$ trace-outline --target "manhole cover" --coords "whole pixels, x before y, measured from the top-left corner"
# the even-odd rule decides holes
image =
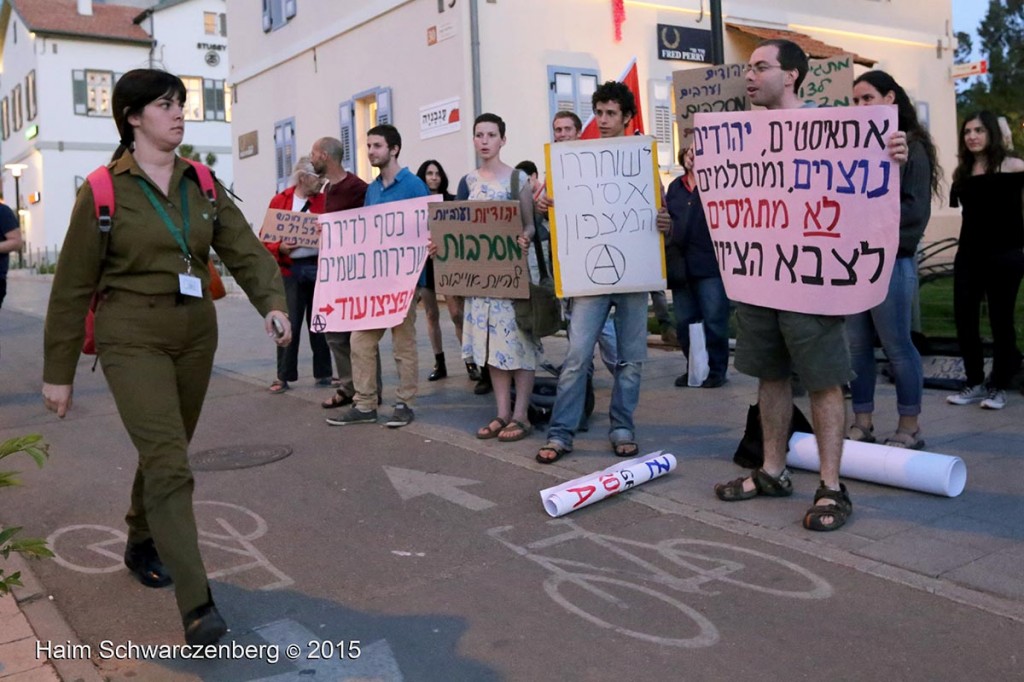
[[[194,470],[203,471],[210,471],[231,470],[255,467],[278,461],[292,454],[292,447],[285,445],[240,445],[206,450],[195,453],[190,457],[190,464]]]

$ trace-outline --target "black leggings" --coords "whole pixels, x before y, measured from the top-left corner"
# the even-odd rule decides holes
[[[993,368],[989,383],[994,389],[1007,389],[1020,365],[1021,356],[1016,344],[1014,314],[1018,290],[1024,273],[1016,259],[996,257],[985,259],[970,259],[958,257],[954,264],[954,315],[958,341],[964,363],[968,386],[975,386],[984,383],[983,351],[980,333],[980,309],[982,300],[987,298],[990,323],[994,345]]]

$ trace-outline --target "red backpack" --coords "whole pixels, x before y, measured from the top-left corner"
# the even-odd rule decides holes
[[[111,172],[107,166],[99,166],[86,177],[92,191],[96,218],[101,233],[103,257],[105,259],[116,206]],[[217,194],[215,181],[209,167],[201,163],[183,157],[195,170],[200,188],[204,196],[215,206]],[[98,290],[93,295],[85,321],[85,337],[83,343],[82,353],[89,355],[96,355],[94,328],[94,317],[99,298]],[[216,300],[224,297],[226,293],[223,282],[213,263],[209,260],[211,299]],[[219,228],[219,219],[214,211],[214,228]]]

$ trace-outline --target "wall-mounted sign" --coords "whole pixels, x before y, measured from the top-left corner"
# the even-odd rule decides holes
[[[657,24],[658,48],[658,58],[662,60],[672,60],[689,61],[711,63],[711,46],[712,42],[711,31],[663,24]]]
[[[456,97],[420,107],[420,139],[427,139],[455,132],[461,130],[460,97]]]
[[[258,154],[258,131],[253,131],[240,135],[238,139],[238,149],[239,159],[244,159]]]
[[[224,51],[228,48],[226,44],[217,44],[201,42],[197,44],[197,49],[204,50]]]
[[[436,25],[428,27],[427,32],[427,45],[431,46],[454,37],[456,34],[455,22],[451,21],[441,22]]]
[[[204,60],[207,65],[213,67],[219,65],[220,61],[220,56],[218,52],[211,50],[204,55]]]

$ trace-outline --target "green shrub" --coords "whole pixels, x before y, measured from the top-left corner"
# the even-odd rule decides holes
[[[37,558],[44,557],[52,557],[53,553],[46,547],[45,540],[34,538],[14,539],[22,527],[8,527],[0,530],[0,558],[7,560],[11,552],[16,552],[25,556]],[[39,467],[43,466],[48,455],[48,445],[42,442],[42,435],[35,434],[18,438],[10,439],[0,444],[0,460],[17,453],[22,452],[31,456]],[[0,566],[0,595],[8,594],[11,587],[22,585],[19,572],[7,574]],[[16,477],[17,471],[0,471],[0,488],[8,487],[20,484]]]

